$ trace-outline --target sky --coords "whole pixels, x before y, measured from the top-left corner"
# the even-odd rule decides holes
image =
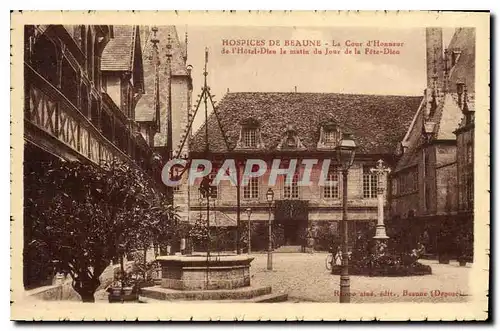
[[[184,41],[184,33],[188,31],[188,58],[187,63],[193,66],[192,74],[194,87],[193,104],[202,87],[205,46],[209,51],[207,80],[216,101],[220,101],[227,91],[234,92],[294,92],[317,92],[397,95],[422,95],[426,82],[425,28],[417,29],[400,28],[394,29],[338,27],[332,28],[315,27],[311,28],[299,27],[247,27],[239,26],[231,27],[193,26],[177,26],[179,38]],[[282,55],[222,54],[222,43],[224,39],[259,40],[280,40],[282,44],[287,40],[319,40],[330,45],[333,39],[344,46],[346,41],[365,42],[375,39],[386,42],[403,42],[404,46],[397,48],[401,54],[393,55],[313,55]],[[204,121],[203,112],[199,111],[192,126],[196,130]],[[453,29],[443,29],[443,43],[447,45],[453,33]],[[317,48],[324,50],[326,45]],[[293,47],[300,50],[304,47]],[[315,48],[309,47],[310,52]]]

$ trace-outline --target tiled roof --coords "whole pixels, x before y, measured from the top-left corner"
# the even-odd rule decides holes
[[[136,106],[135,111],[135,120],[139,122],[150,122],[155,120],[155,116],[154,95],[152,94],[144,94],[139,100]]]
[[[157,26],[158,30],[155,35],[159,41],[158,45],[160,64],[161,71],[165,71],[167,48],[168,37],[170,34],[171,48],[172,52],[171,65],[172,75],[188,75],[186,67],[186,63],[184,59],[185,49],[184,45],[180,41],[175,26]],[[147,75],[145,69],[145,76],[147,88],[153,89],[152,83],[154,80],[154,67],[152,61],[152,46],[151,39],[154,35],[151,31],[151,26],[140,26],[140,32],[143,40],[141,40],[143,44],[144,66],[148,66],[153,70],[149,70]]]
[[[460,123],[463,116],[462,112],[458,105],[457,98],[456,94],[446,93],[443,102],[439,109],[440,116],[439,117],[438,127],[436,129],[436,139],[443,140],[452,140],[456,139],[454,132],[458,127]]]
[[[450,92],[456,92],[456,83],[460,81],[466,83],[468,92],[470,94],[475,94],[475,40],[476,42],[475,33],[475,28],[461,28],[457,29],[448,46],[448,51],[458,50],[461,52],[456,65],[450,70]]]
[[[239,137],[242,120],[253,119],[260,122],[262,138],[268,152],[272,152],[279,143],[285,132],[287,124],[294,124],[298,137],[308,151],[316,150],[322,124],[333,122],[337,123],[342,130],[351,132],[358,147],[358,152],[363,153],[379,154],[392,153],[399,142],[403,137],[421,101],[422,97],[407,96],[358,95],[352,94],[317,93],[279,93],[240,92],[236,93],[228,93],[221,101],[218,107],[218,112],[224,130],[230,144],[230,151],[234,148]],[[222,153],[227,152],[223,137],[213,113],[208,119],[209,143],[209,151]],[[191,152],[201,152],[205,149],[204,134],[204,124],[193,137],[191,145]]]
[[[458,127],[463,116],[462,112],[458,105],[458,97],[456,89],[457,83],[461,82],[466,84],[468,96],[467,104],[470,110],[474,110],[475,68],[475,28],[458,28],[448,46],[449,52],[458,51],[460,52],[457,62],[450,70],[449,84],[449,90],[445,95],[442,103],[438,106],[434,120],[437,124],[435,138],[453,140],[456,138],[454,132]]]
[[[136,106],[136,121],[155,121],[154,96],[155,68],[152,55],[152,44],[151,39],[153,36],[150,26],[140,26],[139,28],[141,37],[145,85],[145,94]],[[171,69],[173,75],[188,75],[184,58],[185,48],[179,40],[175,26],[157,26],[158,30],[156,36],[159,41],[158,46],[158,54],[160,61],[159,74],[160,94],[165,95],[168,78],[166,70],[166,58],[168,35],[170,34],[172,48]],[[164,97],[160,99],[160,109],[166,107],[165,103],[168,98]]]
[[[101,70],[106,71],[126,71],[131,70],[132,67],[134,38],[135,34],[135,26],[122,26],[118,25],[113,27],[114,34],[114,38],[110,39],[110,40],[104,49],[101,59]]]

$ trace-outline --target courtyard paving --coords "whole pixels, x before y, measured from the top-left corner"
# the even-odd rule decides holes
[[[451,261],[449,265],[440,264],[433,260],[419,260],[424,264],[430,265],[432,269],[432,275],[403,277],[377,277],[351,276],[351,302],[355,303],[368,302],[372,303],[381,302],[467,302],[468,282],[471,264],[460,268],[457,261]],[[271,285],[274,292],[287,292],[291,302],[338,302],[340,276],[331,274],[325,267],[326,253],[274,253],[273,258],[273,271],[267,271],[267,254],[252,254],[255,258],[251,265],[251,285]]]

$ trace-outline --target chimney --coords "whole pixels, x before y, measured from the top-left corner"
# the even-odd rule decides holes
[[[294,86],[294,92],[297,93],[297,86]]]
[[[426,28],[426,53],[427,75],[427,88],[434,88],[434,79],[436,83],[438,90],[442,91],[444,84],[444,76],[443,45],[442,28]]]

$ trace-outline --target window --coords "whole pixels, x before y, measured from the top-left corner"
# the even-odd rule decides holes
[[[398,190],[398,180],[397,178],[393,178],[392,181],[392,194],[394,195],[398,195],[399,191]]]
[[[335,144],[338,142],[339,138],[339,131],[335,129],[326,129],[324,133],[324,142],[327,144]]]
[[[296,142],[293,136],[291,135],[290,134],[287,138],[286,142],[286,146],[290,148],[296,147]]]
[[[373,173],[371,173],[370,169],[374,167],[368,166],[363,166],[363,198],[375,198],[377,195],[377,175]]]
[[[330,183],[325,183],[325,185],[323,188],[323,194],[325,199],[339,199],[339,179],[340,179],[338,166],[334,165],[331,165],[328,171],[327,180]]]
[[[257,145],[257,129],[253,128],[244,128],[243,131],[243,146],[246,147],[256,147]]]
[[[284,189],[284,198],[287,199],[297,199],[299,198],[299,194],[298,181],[299,174],[296,172],[293,177],[291,184],[287,183],[286,178],[285,176]]]
[[[254,177],[250,178],[248,183],[247,185],[243,187],[243,198],[246,199],[256,199],[258,198],[259,188],[259,181],[258,177]]]
[[[410,194],[418,191],[418,170],[416,167],[409,170],[405,170],[405,171],[400,173],[397,180],[397,184],[394,184],[394,178],[393,181],[393,194],[399,194],[401,195],[406,194]],[[397,185],[397,193],[395,193],[394,189],[394,185]]]

